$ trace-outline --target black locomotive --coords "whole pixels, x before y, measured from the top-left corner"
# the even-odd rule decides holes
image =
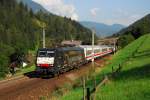
[[[92,47],[91,45],[82,45],[78,47],[61,47],[53,49],[49,49],[43,48],[45,49],[39,49],[37,53],[36,67],[36,71],[39,73],[44,73],[50,75],[57,75],[57,74],[65,72],[75,68],[79,68],[82,65],[90,61],[94,58],[95,59],[99,57],[101,57],[111,53],[115,50],[114,47],[110,46],[96,46]],[[92,52],[92,48],[94,52],[93,54]]]
[[[83,49],[79,47],[60,47],[62,48],[48,49],[39,49],[37,54],[36,67],[37,65],[36,70],[39,73],[51,74],[52,75],[57,75],[57,74],[65,72],[75,68],[79,68],[82,65],[86,63],[86,61],[84,53],[84,49]]]

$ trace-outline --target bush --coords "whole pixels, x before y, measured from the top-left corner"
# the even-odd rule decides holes
[[[9,67],[8,69],[9,63],[9,57],[14,51],[14,49],[9,46],[5,45],[0,43],[0,78],[6,77],[5,76],[9,71]]]
[[[2,55],[0,55],[0,78],[6,77],[5,76],[7,72],[8,74],[8,58],[6,56]]]

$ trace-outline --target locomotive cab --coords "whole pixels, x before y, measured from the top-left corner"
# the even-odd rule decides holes
[[[53,65],[54,66],[55,50],[53,49],[39,49],[37,53],[36,66],[36,71],[41,72],[46,72],[49,71],[46,69],[50,69],[49,70],[52,69]]]

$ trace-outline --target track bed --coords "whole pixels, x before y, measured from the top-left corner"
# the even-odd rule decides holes
[[[89,71],[91,63],[88,64],[83,66],[79,69],[76,69],[66,73],[62,74],[58,77],[50,78],[47,79],[34,77],[34,72],[33,72],[26,74],[26,76],[18,78],[19,79],[13,79],[8,81],[0,82],[0,100],[38,100],[40,97],[49,95],[53,91],[57,88],[56,87],[63,85],[64,83],[76,81],[75,80],[82,76],[87,72]],[[105,62],[101,59],[99,59],[95,62],[101,65],[103,65]],[[111,56],[107,56],[106,59],[109,59],[110,57]],[[31,77],[32,75],[32,79]]]

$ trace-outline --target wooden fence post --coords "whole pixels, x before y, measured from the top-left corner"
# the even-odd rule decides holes
[[[85,87],[85,77],[83,75],[82,79],[83,89],[83,100],[86,100]]]
[[[87,88],[87,100],[90,100],[90,88]]]

